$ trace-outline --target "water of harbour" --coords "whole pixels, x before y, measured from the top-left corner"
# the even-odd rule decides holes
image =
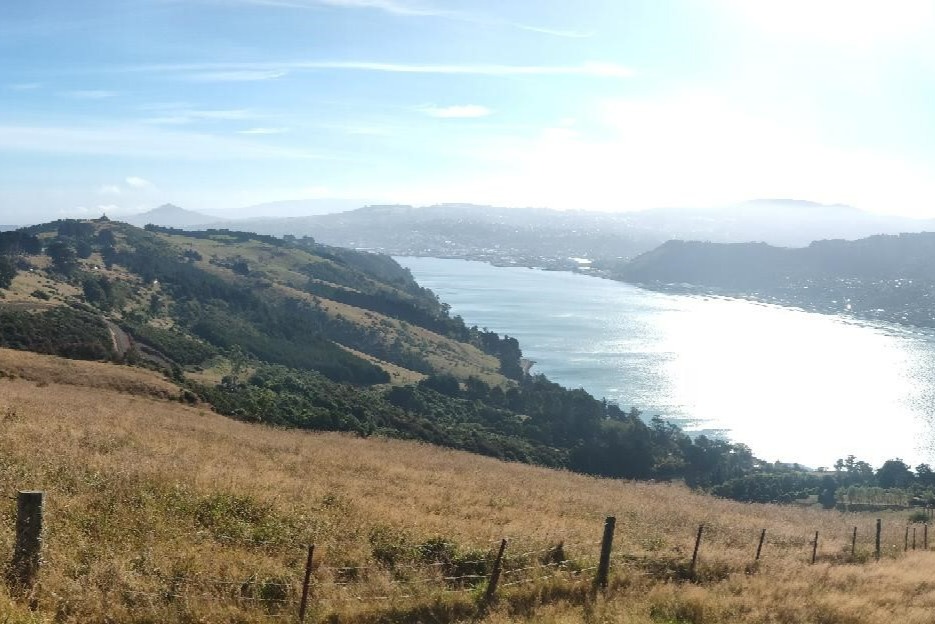
[[[641,410],[646,417],[658,414],[692,431],[714,432],[750,446],[756,455],[767,460],[795,461],[815,467],[832,465],[835,459],[852,454],[875,465],[896,456],[912,464],[935,461],[935,333],[735,299],[660,293],[586,275],[493,265],[463,260],[397,257],[422,285],[431,289],[468,323],[516,337],[537,371],[562,384]]]

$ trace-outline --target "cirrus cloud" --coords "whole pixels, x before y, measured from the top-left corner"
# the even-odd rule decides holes
[[[472,104],[443,106],[437,106],[433,104],[419,106],[417,110],[429,116],[437,118],[476,118],[485,117],[490,115],[494,112],[489,108],[481,105]]]

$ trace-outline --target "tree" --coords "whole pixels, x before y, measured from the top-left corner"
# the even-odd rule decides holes
[[[833,509],[836,504],[836,496],[837,484],[834,478],[830,475],[826,475],[822,477],[818,498],[818,501],[824,509]]]
[[[881,488],[903,488],[909,486],[912,482],[914,477],[908,465],[904,463],[901,459],[897,458],[891,460],[887,460],[876,473],[877,483]]]
[[[99,243],[103,246],[108,247],[106,246],[112,247],[116,246],[117,240],[115,235],[112,229],[108,228],[104,228],[99,231],[97,235],[97,239]]]
[[[923,463],[915,467],[916,478],[920,485],[924,487],[930,487],[935,486],[935,473],[929,464]]]
[[[78,259],[74,248],[67,243],[57,238],[49,244],[46,249],[47,255],[51,258],[53,267],[55,271],[69,277],[78,268]]]
[[[16,267],[13,261],[8,257],[4,256],[0,256],[0,288],[5,289],[10,287],[13,279],[17,273]]]
[[[866,485],[871,484],[874,479],[874,472],[872,467],[868,462],[857,460],[854,455],[848,455],[846,459],[839,459],[835,462],[834,467],[837,481],[843,486],[854,485]]]

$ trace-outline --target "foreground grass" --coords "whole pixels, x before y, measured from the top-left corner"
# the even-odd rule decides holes
[[[39,585],[30,596],[0,594],[0,617],[12,622],[241,622],[294,620],[308,542],[317,546],[310,621],[464,622],[476,618],[487,564],[501,537],[509,537],[506,583],[484,621],[605,622],[930,622],[935,599],[935,554],[916,552],[901,557],[905,515],[884,515],[886,555],[881,563],[850,563],[851,527],[859,527],[858,561],[868,560],[875,516],[766,505],[745,505],[696,495],[680,485],[619,482],[503,462],[414,443],[279,430],[237,422],[214,414],[205,406],[186,406],[167,399],[178,395],[170,384],[143,371],[101,364],[78,363],[0,350],[0,485],[7,501],[0,503],[0,553],[12,551],[15,490],[42,489],[48,493],[45,563]],[[593,596],[589,586],[605,515],[616,515],[615,564],[607,597]],[[685,581],[696,527],[706,524],[696,584]],[[768,540],[758,567],[752,561],[760,529],[767,528]],[[820,532],[819,563],[808,565],[815,530]],[[555,560],[569,560],[561,567],[543,565]]]

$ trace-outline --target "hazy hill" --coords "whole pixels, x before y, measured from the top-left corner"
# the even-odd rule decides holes
[[[631,228],[625,216],[577,211],[563,211],[535,208],[503,208],[465,204],[442,204],[425,207],[415,207],[404,205],[375,205],[340,213],[289,219],[251,220],[250,229],[273,235],[306,234],[328,244],[354,248],[370,249],[393,255],[415,255],[482,259],[497,263],[543,265],[566,269],[575,266],[570,258],[627,257],[651,248],[665,239],[652,233],[644,233]]]
[[[216,217],[185,209],[172,204],[166,204],[139,214],[126,217],[126,222],[142,227],[148,224],[152,224],[167,227],[183,228],[200,226],[205,228],[208,224],[218,221]]]
[[[375,250],[394,255],[421,255],[480,259],[500,263],[575,268],[572,258],[599,260],[634,257],[670,239],[699,240],[715,242],[763,242],[783,246],[805,246],[817,239],[854,239],[875,234],[921,231],[935,227],[935,222],[871,214],[849,206],[821,204],[799,200],[768,199],[712,208],[669,208],[630,212],[609,213],[580,211],[562,211],[539,208],[507,208],[461,204],[445,204],[423,207],[403,205],[376,205],[340,212],[289,218],[250,218],[249,230],[280,236],[287,234],[311,236],[326,244]]]
[[[220,217],[226,220],[235,219],[247,222],[259,219],[301,217],[343,212],[361,207],[371,202],[361,199],[348,199],[323,198],[319,199],[285,200],[268,202],[242,207],[225,209],[216,213],[215,220]]]
[[[844,205],[826,205],[808,201],[785,199],[763,199],[723,207],[656,209],[632,213],[632,224],[636,227],[659,233],[667,239],[696,240],[715,242],[765,242],[776,246],[803,247],[816,240],[833,239],[855,239],[878,234],[890,234],[922,231],[935,228],[935,221],[874,214]]]
[[[816,241],[804,248],[778,248],[761,243],[729,244],[671,241],[626,263],[613,266],[609,273],[613,278],[654,286],[686,284],[733,294],[755,294],[766,299],[830,311],[851,313],[898,322],[935,327],[935,310],[931,307],[935,297],[935,233],[924,232],[895,235],[877,235],[853,241],[837,240]]]
[[[577,390],[567,390],[541,376],[523,376],[520,347],[515,339],[466,325],[388,256],[319,245],[311,239],[280,238],[226,230],[191,232],[151,226],[145,230],[108,220],[56,222],[0,235],[0,346],[83,359],[120,361],[161,370],[186,390],[185,401],[204,401],[223,414],[280,426],[412,438],[501,458],[565,468],[612,477],[683,479],[693,485],[708,487],[745,474],[759,464],[746,447],[720,440],[694,439],[662,422],[645,423],[636,411],[627,411]]]

